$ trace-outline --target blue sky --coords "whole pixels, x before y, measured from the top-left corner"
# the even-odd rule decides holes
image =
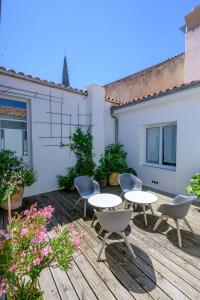
[[[91,83],[104,84],[118,79],[143,69],[184,51],[184,34],[179,31],[179,27],[184,24],[184,16],[192,10],[200,1],[190,0],[171,0],[165,1],[157,0],[65,0],[3,0],[2,15],[2,21],[0,27],[0,64],[9,69],[13,69],[45,79],[61,83],[62,65],[65,48],[68,61],[70,83],[72,87],[82,88]]]

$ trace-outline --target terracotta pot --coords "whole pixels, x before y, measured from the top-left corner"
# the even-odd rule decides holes
[[[107,185],[107,179],[100,179],[102,180],[98,180],[98,182],[101,188],[102,187],[106,187]]]
[[[109,176],[109,180],[108,178],[109,185],[114,185],[112,186],[119,185],[118,178],[120,174],[121,173],[113,172],[115,173],[111,173]]]
[[[21,207],[23,198],[24,189],[22,186],[17,192],[10,197],[11,205],[11,210],[17,209],[17,208]],[[3,209],[7,210],[8,208],[8,204],[6,201],[2,206]]]

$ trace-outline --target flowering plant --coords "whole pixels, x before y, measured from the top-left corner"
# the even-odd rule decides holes
[[[0,229],[0,296],[6,293],[7,299],[33,300],[42,298],[42,292],[37,285],[39,276],[42,270],[48,266],[55,267],[59,267],[66,271],[69,267],[74,251],[80,249],[80,239],[84,234],[78,232],[72,224],[71,233],[67,230],[66,226],[62,227],[60,226],[53,229],[50,236],[48,235],[46,225],[50,221],[54,209],[50,205],[42,209],[37,209],[36,205],[32,205],[30,209],[14,216],[6,232]]]

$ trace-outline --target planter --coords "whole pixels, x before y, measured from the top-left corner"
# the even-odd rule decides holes
[[[23,198],[24,189],[22,186],[17,192],[10,197],[11,205],[11,210],[17,209],[17,208],[21,207]],[[1,207],[6,210],[8,210],[8,204],[6,201]]]
[[[119,185],[118,178],[120,174],[121,173],[113,172],[115,173],[111,173],[109,176],[109,177],[108,181],[109,185],[113,185],[114,186]]]
[[[107,179],[102,179],[98,180],[98,182],[101,188],[102,187],[106,187],[107,185]]]

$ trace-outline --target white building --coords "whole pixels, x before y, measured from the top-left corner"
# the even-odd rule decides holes
[[[7,148],[14,150],[36,169],[38,177],[37,182],[31,187],[26,190],[26,195],[32,195],[58,189],[56,175],[65,175],[67,168],[73,166],[75,162],[74,156],[65,145],[69,142],[69,137],[78,126],[85,129],[91,126],[94,142],[95,161],[98,162],[100,156],[103,152],[106,145],[116,142],[122,143],[128,155],[128,164],[136,169],[138,175],[143,181],[144,185],[175,194],[184,193],[189,180],[200,168],[200,143],[199,139],[200,123],[200,33],[200,8],[196,8],[193,12],[186,17],[186,47],[184,65],[184,83],[175,87],[123,103],[105,96],[105,89],[96,85],[90,85],[85,91],[74,89],[19,73],[0,67],[0,149]]]

